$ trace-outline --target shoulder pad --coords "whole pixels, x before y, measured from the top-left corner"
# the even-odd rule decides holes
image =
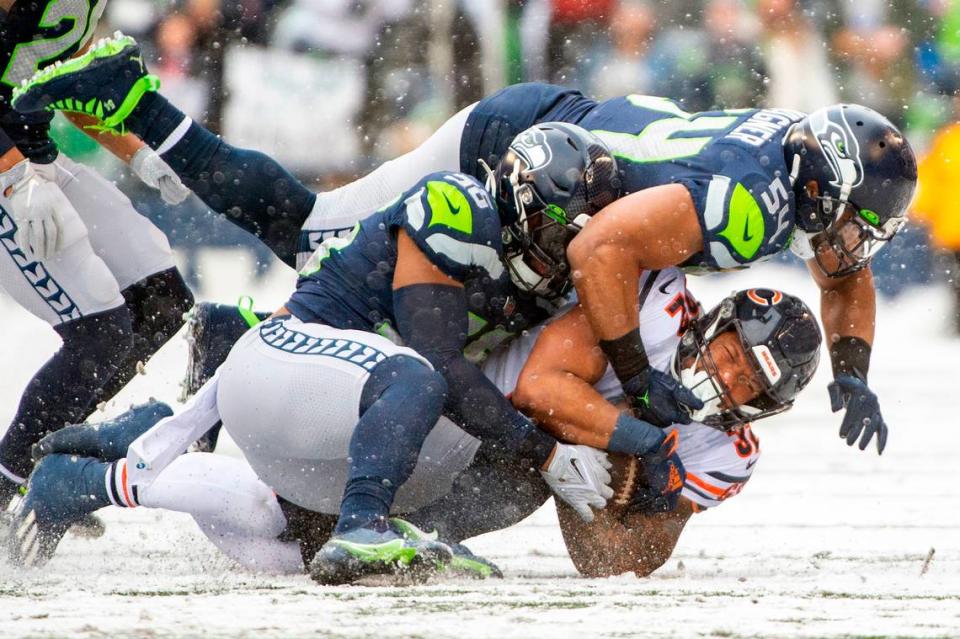
[[[423,252],[448,276],[461,281],[480,272],[497,280],[506,274],[501,259],[502,252],[500,218],[495,204],[485,189],[475,178],[460,173],[440,172],[427,175],[409,192],[402,203],[400,224]]]

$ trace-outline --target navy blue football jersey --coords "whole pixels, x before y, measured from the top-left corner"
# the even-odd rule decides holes
[[[682,266],[694,269],[719,270],[739,268],[772,256],[788,247],[795,221],[795,203],[782,147],[783,138],[790,126],[804,117],[803,113],[779,109],[749,109],[687,113],[674,101],[661,97],[630,95],[601,102],[587,112],[577,123],[599,136],[609,147],[617,159],[622,172],[625,192],[629,193],[664,184],[681,183],[688,189],[694,202],[704,235],[704,250]]]
[[[340,328],[384,332],[384,323],[395,326],[392,285],[397,256],[397,235],[401,228],[426,256],[447,276],[465,285],[470,316],[470,331],[474,338],[489,331],[509,327],[512,332],[525,326],[516,325],[515,291],[502,260],[501,223],[495,203],[479,181],[462,173],[438,172],[427,176],[384,208],[361,221],[348,236],[324,241],[303,268],[295,291],[286,306],[300,320],[319,322]]]
[[[71,57],[89,41],[103,12],[106,0],[17,0],[0,22],[0,112],[0,126],[14,141],[24,154],[38,161],[51,161],[56,152],[47,135],[52,114],[44,113],[25,115],[17,114],[10,105],[12,88],[44,66]]]

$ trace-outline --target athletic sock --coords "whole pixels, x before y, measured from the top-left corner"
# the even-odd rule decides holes
[[[138,498],[138,490],[136,486],[129,485],[127,479],[127,463],[125,458],[109,463],[103,463],[103,479],[99,485],[104,489],[91,494],[91,497],[100,500],[106,500],[101,506],[111,505],[122,507],[136,507],[140,505]]]
[[[151,92],[144,95],[125,121],[125,125],[128,130],[136,135],[148,145],[159,152],[165,146],[173,146],[178,138],[172,135],[176,130],[182,136],[192,121],[187,116],[160,94]]]
[[[418,360],[402,355],[388,358],[373,369],[361,395],[360,418],[352,435],[349,447],[350,467],[335,534],[341,534],[363,526],[384,526],[397,490],[412,474],[424,441],[441,414],[447,387],[441,376]]]

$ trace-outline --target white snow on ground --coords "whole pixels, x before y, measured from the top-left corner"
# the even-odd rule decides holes
[[[304,577],[269,577],[245,573],[215,551],[185,516],[149,510],[105,512],[109,532],[99,540],[65,539],[55,560],[42,570],[18,574],[0,562],[0,637],[377,637],[758,636],[960,636],[960,483],[955,478],[960,440],[956,417],[960,340],[946,334],[948,301],[945,291],[932,287],[881,305],[879,331],[871,377],[892,431],[885,456],[849,449],[836,437],[840,419],[828,412],[826,365],[793,412],[756,425],[764,454],[747,489],[717,510],[693,517],[671,561],[650,578],[579,579],[565,553],[551,505],[514,528],[477,539],[470,546],[499,563],[508,577],[503,581],[452,581],[413,586],[323,588]],[[0,421],[9,422],[24,384],[57,344],[51,330],[0,296],[3,330],[0,342]],[[203,298],[227,301],[251,292],[261,308],[283,302],[293,275],[277,266],[263,285],[243,280],[250,267],[236,252],[219,252],[206,255]],[[770,265],[735,276],[692,278],[691,287],[708,306],[739,286],[771,284],[801,295],[814,306],[818,296],[803,274]],[[151,396],[174,401],[185,349],[183,340],[174,340],[106,413],[120,412],[130,401]]]

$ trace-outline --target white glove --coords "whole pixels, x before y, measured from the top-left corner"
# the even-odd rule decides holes
[[[181,203],[191,194],[191,190],[185,186],[170,166],[151,148],[144,146],[135,153],[129,164],[131,169],[146,185],[159,191],[163,200],[167,203],[173,205]]]
[[[608,471],[611,465],[605,452],[588,446],[576,445],[558,444],[548,469],[540,471],[544,479],[554,493],[571,507],[587,522],[593,521],[594,517],[591,507],[601,509],[605,507],[608,499],[615,493],[609,486],[611,477]]]
[[[65,220],[78,215],[74,208],[57,184],[47,179],[36,171],[27,159],[0,175],[0,188],[8,198],[12,209],[11,214],[17,226],[17,230],[14,238],[19,247],[25,251],[29,248],[37,259],[45,260],[53,257],[61,248]]]

